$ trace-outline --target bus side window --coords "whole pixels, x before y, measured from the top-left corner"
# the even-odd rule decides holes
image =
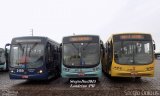
[[[55,68],[56,66],[57,61],[56,60],[57,57],[56,56],[57,53],[55,47],[57,46],[53,45],[51,49],[53,50],[51,50],[52,56],[52,67]]]
[[[101,50],[102,57],[104,57],[105,53],[104,54],[105,50],[102,40],[100,44],[101,48],[100,46]]]
[[[51,67],[51,53],[52,55],[51,50],[51,46],[49,42],[47,45],[47,50],[46,54],[47,52],[46,57],[47,65],[47,69],[50,69]]]
[[[5,56],[3,51],[1,52],[0,53],[0,63],[5,63]]]
[[[113,46],[112,42],[111,40],[109,44],[108,42],[109,46],[108,45],[109,49],[108,47],[109,51],[108,49],[108,56],[109,54],[108,58],[109,56],[109,63],[111,64],[112,63],[113,55],[113,48],[112,50]]]

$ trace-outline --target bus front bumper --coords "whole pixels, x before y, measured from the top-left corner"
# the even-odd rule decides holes
[[[139,72],[135,72],[123,71],[119,71],[115,70],[117,71],[113,70],[115,71],[111,73],[111,76],[116,77],[153,77],[154,75],[154,71],[149,71]]]
[[[10,79],[20,79],[33,80],[47,80],[48,78],[48,74],[47,73],[41,74],[25,75],[19,74],[12,74],[10,73],[9,75]]]
[[[80,73],[76,73],[66,72],[62,72],[61,76],[64,78],[101,78],[102,76],[102,72],[92,72]]]

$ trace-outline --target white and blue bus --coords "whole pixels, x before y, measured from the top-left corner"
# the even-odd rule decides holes
[[[10,50],[8,58],[9,58],[9,73],[10,79],[18,79],[37,80],[46,80],[56,76],[60,75],[60,71],[61,67],[60,65],[61,60],[60,47],[59,43],[56,42],[46,37],[34,36],[29,36],[25,37],[19,37],[13,38],[11,44],[7,44],[5,45],[8,46],[10,45]]]
[[[62,69],[61,76],[64,78],[89,78],[91,77],[100,79],[102,75],[102,69],[101,60],[101,54],[103,54],[102,50],[103,44],[104,43],[100,40],[99,36],[95,35],[74,35],[76,36],[72,36],[64,37],[62,43]]]

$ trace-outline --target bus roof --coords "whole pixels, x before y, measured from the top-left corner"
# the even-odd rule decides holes
[[[23,39],[21,40],[26,39],[35,39],[48,40],[53,42],[57,44],[59,44],[59,43],[47,37],[43,36],[23,36],[21,37],[15,37],[12,39],[12,43],[13,41],[16,42],[13,40],[16,40]]]
[[[63,38],[71,37],[75,37],[86,36],[92,36],[99,37],[99,35],[72,35],[70,36],[64,36]]]
[[[24,39],[35,38],[46,38],[47,40],[47,37],[43,36],[23,36],[21,37],[15,37],[12,39],[23,39],[26,38]]]
[[[148,35],[146,34],[151,35],[151,34],[150,33],[140,32],[122,32],[120,33],[115,33],[110,36],[109,37],[107,40],[108,41],[109,40],[110,41],[114,35],[119,35],[132,34],[144,34]],[[151,36],[151,37],[152,37],[153,36]]]
[[[121,33],[115,33],[111,35],[114,36],[112,35],[117,35],[128,34],[145,34],[152,35],[150,33],[140,32],[123,32]]]

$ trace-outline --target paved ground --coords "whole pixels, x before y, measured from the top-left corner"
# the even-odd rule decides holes
[[[100,82],[96,82],[95,80],[89,81],[92,79],[82,79],[78,81],[79,80],[71,80],[67,82],[64,79],[60,78],[56,78],[52,80],[44,82],[45,81],[36,81],[16,80],[10,80],[7,72],[0,72],[0,96],[160,96],[160,61],[157,61],[155,72],[155,77],[151,78],[144,77],[139,80],[136,80],[132,78],[115,78],[114,80],[107,78],[104,74]],[[77,85],[76,82],[79,82]],[[83,84],[81,83],[82,81],[83,83]]]

